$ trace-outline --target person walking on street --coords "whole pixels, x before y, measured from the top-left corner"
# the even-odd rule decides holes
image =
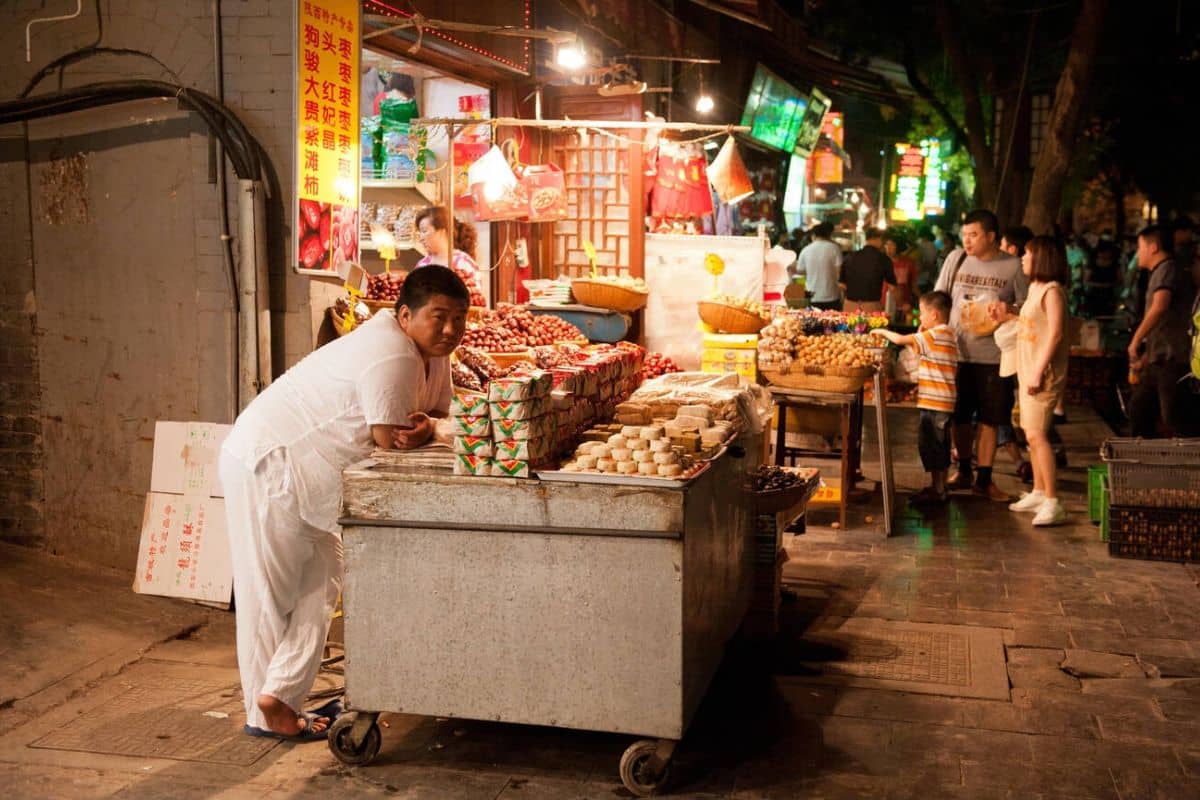
[[[969,489],[992,500],[1008,502],[1011,498],[992,482],[992,472],[997,445],[997,427],[1010,420],[1014,389],[1012,377],[1001,378],[999,374],[1000,351],[993,336],[997,324],[987,311],[992,304],[1001,303],[1014,315],[1027,296],[1028,282],[1022,272],[1020,260],[1001,250],[998,241],[998,220],[991,211],[980,209],[967,214],[961,231],[963,245],[947,255],[935,288],[951,295],[953,301],[950,323],[957,333],[960,357],[956,382],[955,437],[959,468],[948,483],[950,489]],[[979,422],[978,473],[972,476],[973,421]]]
[[[841,292],[838,282],[839,270],[842,263],[842,252],[840,247],[832,241],[833,227],[829,222],[821,222],[812,229],[813,240],[800,252],[795,271],[796,277],[805,277],[805,289],[809,297],[810,305],[816,308],[826,310],[841,310],[843,306]]]
[[[1143,316],[1132,337],[1128,349],[1131,373],[1139,377],[1132,389],[1129,406],[1132,436],[1151,438],[1157,437],[1159,420],[1173,435],[1187,437],[1200,435],[1200,423],[1193,407],[1194,399],[1184,378],[1189,374],[1190,340],[1189,335],[1191,311],[1196,292],[1189,269],[1180,269],[1172,258],[1170,233],[1160,226],[1150,226],[1139,233],[1136,255],[1138,267],[1149,275]]]
[[[842,265],[840,283],[844,287],[847,304],[850,308],[858,307],[865,311],[881,311],[885,283],[895,288],[897,280],[892,261],[883,251],[883,231],[871,228],[866,235],[866,243],[863,248],[847,256]]]

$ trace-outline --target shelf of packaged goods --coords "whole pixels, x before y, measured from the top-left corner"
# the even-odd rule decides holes
[[[365,179],[361,180],[361,188],[363,192],[386,191],[391,197],[398,193],[402,193],[402,197],[412,205],[424,205],[436,202],[438,191],[437,184],[432,182],[420,182],[409,180],[375,179]]]
[[[396,242],[393,247],[398,251],[416,251],[425,256],[426,252],[419,242],[415,241],[409,242]],[[359,245],[361,250],[365,252],[376,252],[378,248],[376,244],[368,240],[362,240]]]

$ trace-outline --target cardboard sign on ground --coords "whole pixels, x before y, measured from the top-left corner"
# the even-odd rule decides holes
[[[182,598],[228,607],[232,590],[232,574],[229,544],[225,524],[224,500],[198,495],[189,496],[151,492],[146,500],[134,586],[134,591],[139,593]]]
[[[219,497],[223,496],[217,471],[217,459],[221,446],[231,429],[230,425],[202,422],[182,422],[156,421],[150,492]]]
[[[158,421],[156,425],[150,491],[146,500],[133,590],[139,593],[181,598],[228,609],[232,593],[232,569],[223,498],[217,467],[219,449],[233,426],[215,423]]]

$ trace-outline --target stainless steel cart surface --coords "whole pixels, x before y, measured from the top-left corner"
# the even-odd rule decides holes
[[[331,749],[344,763],[367,764],[380,750],[379,712],[387,712],[507,722],[629,734],[654,740],[634,743],[621,760],[621,778],[634,794],[648,795],[663,785],[673,749],[687,729],[748,606],[753,582],[753,520],[741,494],[746,471],[758,460],[734,447],[687,484],[659,487],[461,476],[406,465],[381,453],[344,471],[343,497],[346,576],[344,589],[347,713],[331,727]]]

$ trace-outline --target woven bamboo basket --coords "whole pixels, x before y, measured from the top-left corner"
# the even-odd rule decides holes
[[[508,368],[521,361],[533,361],[532,351],[528,350],[520,350],[522,351],[502,352],[489,352],[487,355],[501,367]]]
[[[580,304],[619,311],[635,311],[645,307],[648,300],[648,292],[620,286],[607,281],[584,279],[573,279],[571,289],[576,301]]]
[[[804,365],[794,365],[787,371],[765,368],[759,368],[760,375],[770,384],[786,388],[841,393],[853,393],[861,389],[874,370],[870,367],[843,367]]]
[[[352,328],[348,331],[344,329],[343,323],[344,321],[342,316],[338,314],[334,307],[330,306],[327,310],[330,320],[338,337],[344,336],[358,328],[361,323]]]
[[[756,314],[730,305],[708,301],[699,301],[698,310],[701,320],[710,326],[721,332],[735,334],[757,334],[768,322]]]
[[[382,300],[366,298],[362,298],[360,302],[364,303],[371,311],[373,315],[381,310],[390,309],[395,307],[395,300]]]

